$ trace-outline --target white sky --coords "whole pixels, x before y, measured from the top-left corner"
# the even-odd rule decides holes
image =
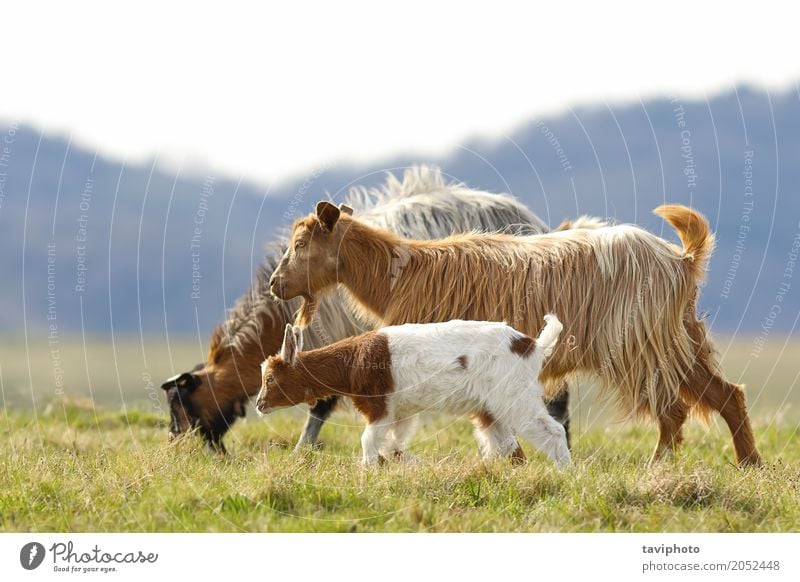
[[[596,2],[584,4],[557,0],[545,4],[489,2],[484,4],[402,1],[392,8],[377,2],[276,3],[273,7],[256,9],[228,1],[208,5],[134,2],[40,3],[16,0],[0,7],[0,118],[72,136],[73,140],[132,161],[156,155],[175,164],[209,166],[218,171],[268,182],[302,174],[328,162],[371,160],[398,153],[436,154],[447,151],[473,136],[500,136],[526,120],[580,104],[639,100],[665,92],[704,97],[743,81],[778,88],[794,87],[800,76],[798,17],[762,2],[664,2],[657,11],[651,2]]]

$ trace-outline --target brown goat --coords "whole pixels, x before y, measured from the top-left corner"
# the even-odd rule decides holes
[[[413,241],[365,224],[342,213],[333,203],[320,202],[315,213],[295,223],[287,252],[271,278],[271,291],[281,299],[305,298],[297,322],[306,326],[313,317],[319,295],[341,283],[365,317],[371,316],[382,325],[437,322],[455,319],[504,320],[527,335],[535,335],[545,313],[552,312],[565,323],[564,337],[540,375],[548,398],[560,390],[565,379],[579,372],[595,375],[627,413],[655,417],[661,434],[653,456],[654,460],[670,452],[682,441],[682,427],[692,406],[702,414],[718,410],[731,430],[737,460],[740,465],[760,465],[741,387],[722,379],[704,326],[696,317],[696,294],[715,241],[704,216],[683,206],[661,206],[654,211],[677,229],[683,249],[632,225],[570,230],[528,237],[470,234],[434,241]]]

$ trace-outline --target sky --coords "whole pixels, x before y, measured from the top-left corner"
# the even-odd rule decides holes
[[[53,2],[2,2],[0,10],[0,122],[20,122],[130,162],[156,158],[166,165],[210,171],[271,183],[301,176],[342,161],[367,162],[401,154],[439,155],[475,137],[501,137],[523,123],[576,106],[637,101],[667,93],[701,99],[743,83],[781,90],[798,87],[800,68],[796,10],[764,2],[662,2],[659,9],[651,2],[440,2],[408,0],[394,4],[342,1],[313,3],[281,2],[254,8],[243,3]]]

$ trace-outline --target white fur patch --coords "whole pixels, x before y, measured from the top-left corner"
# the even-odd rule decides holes
[[[570,461],[564,428],[547,414],[538,377],[545,359],[554,347],[563,326],[554,315],[548,315],[545,327],[538,339],[534,353],[523,357],[511,350],[512,342],[521,338],[522,334],[505,323],[455,320],[442,323],[401,325],[382,328],[379,332],[387,336],[391,357],[391,370],[395,390],[387,398],[387,416],[370,426],[362,439],[365,464],[372,464],[379,450],[403,450],[396,430],[408,419],[422,411],[439,411],[459,415],[490,414],[495,420],[493,427],[479,428],[478,440],[485,456],[507,455],[514,447],[513,433],[528,440],[560,465]],[[409,437],[407,430],[401,431],[403,440]],[[468,364],[465,368],[462,364],[465,357]]]

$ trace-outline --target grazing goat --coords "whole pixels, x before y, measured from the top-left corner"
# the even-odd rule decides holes
[[[292,321],[300,301],[285,303],[275,301],[269,293],[269,280],[282,254],[282,249],[267,258],[259,269],[251,288],[237,302],[225,322],[214,329],[206,362],[164,381],[171,417],[169,431],[171,438],[196,428],[213,448],[223,450],[222,438],[236,419],[244,415],[247,401],[258,392],[260,385],[258,374],[259,363],[280,348],[285,324]],[[442,237],[458,232],[481,231],[491,232],[500,231],[518,234],[534,234],[547,231],[547,226],[523,205],[511,197],[472,190],[459,183],[447,183],[439,169],[421,166],[406,169],[402,182],[389,173],[385,185],[374,189],[352,188],[345,200],[356,209],[356,215],[366,223],[392,231],[405,237],[422,239]],[[306,346],[319,347],[373,328],[372,324],[361,321],[347,303],[336,292],[321,303],[315,324],[304,331]],[[336,405],[338,397],[334,396],[313,405],[298,445],[316,443],[321,427]],[[567,391],[547,405],[552,414],[568,427]],[[397,267],[402,268],[402,258],[397,258]]]
[[[289,247],[271,279],[271,292],[282,299],[304,297],[297,321],[304,326],[312,320],[320,294],[340,284],[348,291],[355,308],[384,325],[446,321],[452,319],[503,320],[524,333],[534,335],[544,314],[553,311],[565,322],[565,341],[560,343],[540,374],[547,397],[553,397],[569,377],[586,372],[598,378],[604,389],[614,394],[623,411],[636,415],[650,415],[658,421],[660,437],[652,458],[656,459],[672,452],[682,440],[682,427],[692,407],[702,414],[719,410],[731,432],[739,465],[761,465],[747,413],[743,389],[722,379],[704,324],[695,317],[698,288],[715,241],[706,219],[694,210],[678,205],[661,206],[654,211],[677,230],[683,249],[633,225],[572,229],[524,238],[498,234],[464,234],[437,241],[412,241],[354,219],[329,202],[322,201],[314,213],[294,224]],[[396,269],[396,257],[403,257],[403,269]]]
[[[549,415],[543,401],[543,391],[537,379],[545,359],[552,353],[562,327],[556,316],[547,315],[545,328],[535,341],[504,323],[454,320],[442,323],[404,325],[384,328],[352,337],[318,349],[302,352],[301,328],[287,325],[280,354],[269,358],[261,364],[262,386],[256,405],[259,413],[335,395],[347,395],[368,422],[362,436],[362,463],[367,466],[376,464],[380,457],[401,456],[412,434],[417,414],[424,411],[436,411],[471,416],[476,425],[476,433],[484,458],[508,456],[517,448],[515,433],[527,440],[559,465],[569,463],[570,455],[563,426]]]

